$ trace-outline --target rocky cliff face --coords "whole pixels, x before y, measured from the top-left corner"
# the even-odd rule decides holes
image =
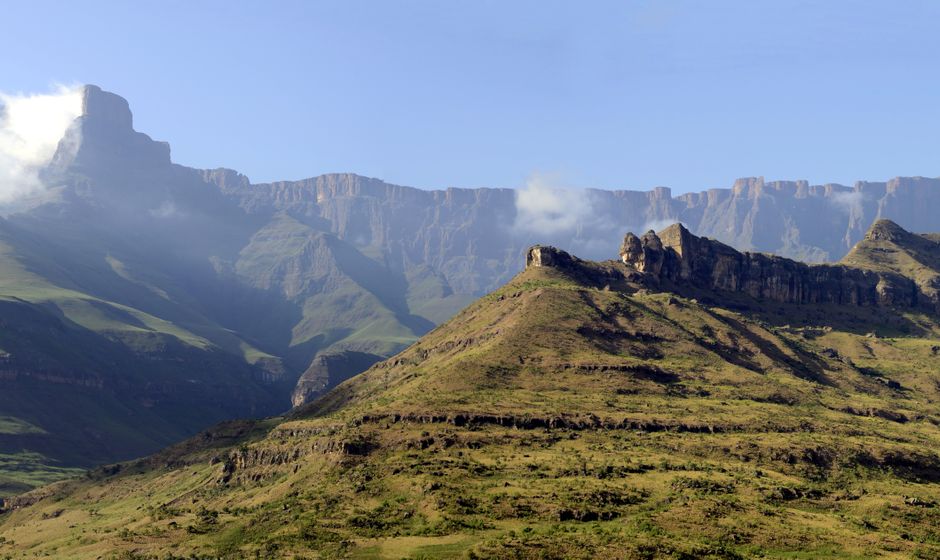
[[[902,270],[886,268],[880,270],[845,264],[808,264],[773,255],[738,251],[718,241],[696,236],[680,224],[675,224],[658,233],[650,231],[640,237],[630,232],[625,236],[620,253],[622,262],[642,274],[642,282],[657,286],[689,286],[709,290],[744,293],[759,299],[785,303],[907,307],[914,307],[921,304],[937,306],[936,294],[927,293],[912,277],[905,276]],[[884,221],[876,224],[859,246],[864,248],[867,242],[884,239],[886,230],[892,231],[891,239],[897,239],[903,230],[895,224]],[[940,245],[921,237],[903,232],[904,236],[915,237],[932,245],[936,255],[940,256]]]
[[[128,103],[124,98],[90,84],[83,89],[82,115],[72,124],[53,159],[50,171],[93,169],[103,165],[147,168],[170,164],[170,148],[167,142],[155,142],[147,135],[134,130],[132,114]]]
[[[887,182],[860,182],[852,187],[832,184],[811,185],[804,181],[765,181],[761,178],[740,179],[733,186],[675,196],[663,186],[650,191],[584,189],[581,195],[590,211],[572,221],[572,227],[533,232],[520,219],[519,202],[513,189],[453,189],[429,191],[394,185],[350,174],[325,175],[301,181],[255,184],[231,170],[204,171],[204,177],[253,214],[284,210],[353,243],[379,247],[389,265],[403,270],[419,264],[437,269],[456,292],[480,294],[496,288],[518,271],[524,249],[536,243],[557,245],[585,258],[601,259],[616,250],[615,240],[622,231],[658,229],[679,221],[695,234],[713,238],[742,250],[768,252],[807,262],[835,262],[864,237],[867,228],[877,219],[890,218],[913,231],[930,231],[940,228],[934,217],[940,213],[940,179],[897,178]]]
[[[578,260],[576,257],[572,257],[569,253],[551,246],[541,246],[537,245],[530,248],[527,253],[526,260],[526,267],[542,267],[569,268],[575,266]]]

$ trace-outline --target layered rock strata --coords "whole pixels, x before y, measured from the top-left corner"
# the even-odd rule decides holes
[[[921,303],[922,295],[914,281],[898,273],[867,270],[839,264],[808,264],[773,255],[738,251],[718,241],[694,235],[681,224],[675,224],[658,233],[650,231],[639,237],[630,232],[625,236],[620,252],[621,262],[641,273],[644,282],[659,285],[668,283],[712,290],[744,293],[758,299],[787,303],[808,304],[843,304],[869,306],[913,307]]]

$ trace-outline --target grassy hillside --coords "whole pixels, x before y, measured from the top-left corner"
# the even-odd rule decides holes
[[[223,419],[249,414],[270,414],[285,409],[288,404],[261,380],[266,370],[257,364],[266,354],[198,312],[167,282],[146,281],[138,274],[142,267],[132,266],[91,239],[76,239],[69,247],[57,247],[11,224],[1,223],[0,234],[0,410],[7,421],[0,424],[0,497],[8,496],[103,463],[143,456]]]
[[[940,332],[932,316],[867,308],[826,309],[734,302],[737,312],[669,294],[592,282],[551,268],[530,268],[505,287],[485,297],[399,355],[377,365],[292,415],[262,422],[226,424],[146,460],[101,470],[89,477],[37,490],[17,503],[36,503],[0,517],[1,553],[23,559],[44,554],[83,558],[255,557],[326,558],[820,558],[931,558],[940,553],[940,522],[936,498],[940,477],[938,387]],[[599,276],[618,264],[588,265]]]
[[[240,251],[234,270],[245,282],[262,289],[281,292],[287,300],[296,302],[302,314],[292,328],[286,346],[292,347],[314,344],[318,350],[339,349],[389,355],[408,345],[434,325],[425,318],[411,314],[405,295],[408,291],[408,280],[391,273],[376,260],[366,256],[355,247],[330,234],[317,231],[287,214],[279,214],[254,235],[248,245]],[[426,291],[428,305],[432,305],[442,298]]]

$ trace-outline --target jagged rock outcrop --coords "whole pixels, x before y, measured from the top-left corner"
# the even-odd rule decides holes
[[[526,262],[526,267],[542,267],[569,268],[575,265],[577,258],[562,250],[549,246],[536,245],[530,248],[527,253]]]
[[[657,277],[661,272],[663,264],[663,248],[662,243],[654,231],[650,230],[640,238],[631,232],[626,235],[622,244],[620,253],[624,262],[634,263],[635,268],[641,272],[647,272]]]
[[[817,304],[821,303],[915,307],[921,300],[921,294],[913,280],[895,271],[878,271],[838,264],[811,265],[776,256],[758,253],[740,252],[718,241],[696,236],[681,224],[674,224],[658,234],[650,230],[640,238],[631,233],[626,234],[621,251],[621,259],[625,264],[642,273],[644,282],[659,286],[677,285],[712,290],[744,293],[756,298],[784,303]],[[870,237],[881,238],[884,231],[903,230],[895,224],[888,230],[883,224]]]
[[[154,166],[170,166],[170,147],[168,143],[153,141],[148,135],[134,130],[132,113],[127,100],[95,85],[86,85],[82,91],[82,114],[71,126],[59,146],[50,166],[49,173],[90,169],[103,166],[116,166],[129,169],[137,168],[141,171]]]

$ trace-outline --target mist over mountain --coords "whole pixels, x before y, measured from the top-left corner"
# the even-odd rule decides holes
[[[0,205],[43,189],[39,175],[41,168],[49,162],[67,129],[82,112],[82,90],[78,88],[68,88],[60,86],[55,93],[35,95],[16,95],[0,93]]]
[[[169,146],[135,130],[128,101],[92,85],[80,89],[81,110],[42,166],[30,163],[37,181],[26,188],[5,189],[0,222],[0,303],[4,308],[0,333],[0,452],[9,464],[54,470],[119,460],[150,452],[226,418],[272,415],[304,403],[407,346],[477,298],[508,282],[521,269],[526,248],[535,243],[553,244],[590,259],[615,258],[624,231],[655,229],[679,221],[692,231],[744,250],[771,252],[812,262],[835,261],[844,256],[876,219],[889,217],[912,232],[940,230],[940,180],[919,177],[816,187],[803,181],[738,180],[732,187],[674,196],[665,186],[646,191],[557,188],[538,176],[522,189],[497,188],[421,190],[350,174],[329,174],[303,180],[256,184],[232,169],[195,170],[172,163]]]

